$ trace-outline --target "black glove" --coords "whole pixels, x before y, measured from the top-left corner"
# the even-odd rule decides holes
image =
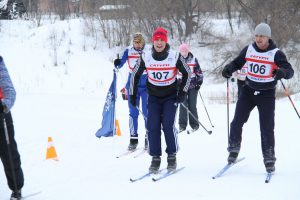
[[[4,106],[1,100],[0,101],[0,119],[6,118],[5,117]]]
[[[0,114],[4,114],[4,107],[2,101],[0,101]]]
[[[273,77],[275,80],[279,80],[283,78],[284,78],[285,74],[283,70],[281,69],[275,69],[273,72]]]
[[[227,65],[226,65],[222,71],[222,76],[225,78],[230,78],[232,75],[232,73],[229,69]]]
[[[195,89],[198,90],[199,90],[201,86],[202,85],[198,84],[196,86],[195,84]]]
[[[177,96],[177,100],[176,98],[177,103],[183,103],[185,101],[186,93],[182,91],[183,92],[179,92]]]
[[[130,95],[130,104],[135,107],[137,106],[136,101],[136,96],[134,95]]]
[[[116,67],[120,65],[121,63],[121,59],[118,58],[114,60],[114,66],[116,66]]]

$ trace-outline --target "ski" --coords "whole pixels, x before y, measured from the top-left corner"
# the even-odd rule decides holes
[[[150,172],[148,172],[138,177],[134,178],[130,178],[130,181],[133,182],[139,181],[147,177],[150,177],[152,175],[156,175]],[[166,169],[162,169],[158,171],[160,172],[156,173],[158,174],[160,173],[164,170]]]
[[[116,158],[120,158],[131,154],[135,152],[140,149],[142,148],[137,148],[133,150],[127,150],[124,152],[116,156]]]
[[[152,180],[155,182],[161,180],[170,176],[177,173],[177,172],[181,171],[186,167],[182,167],[175,170],[171,171],[164,172],[166,173],[161,174],[157,177],[153,177]]]
[[[178,134],[181,133],[185,132],[187,130],[178,130]]]
[[[187,129],[187,134],[191,134],[192,133],[198,131],[198,129],[189,129],[188,131]]]
[[[273,175],[273,173],[272,172],[268,172],[266,176],[265,183],[269,183],[270,182]]]
[[[145,174],[136,178],[130,178],[131,183],[132,182],[135,182],[143,179],[151,175],[152,173],[149,172]]]
[[[142,155],[147,152],[147,149],[142,149],[142,151],[141,151],[137,154],[133,157],[136,158]]]
[[[224,168],[219,171],[216,175],[211,178],[214,179],[221,177],[229,168],[230,168],[234,165],[245,159],[245,157],[243,157],[241,158],[236,160],[234,163],[226,164]]]
[[[41,193],[41,191],[37,192],[29,194],[26,195],[21,197],[21,200],[24,200],[35,196]],[[16,198],[10,198],[10,200],[14,200]]]

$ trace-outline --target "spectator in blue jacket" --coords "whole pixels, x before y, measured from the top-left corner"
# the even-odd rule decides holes
[[[10,111],[14,104],[16,97],[16,92],[13,85],[2,57],[0,55],[0,116],[1,120],[0,127],[0,157],[3,164],[5,173],[9,187],[12,191],[11,198],[12,199],[20,200],[22,196],[21,194],[21,190],[24,184],[24,179],[23,172],[21,166],[20,154],[19,154],[16,141],[14,137],[15,136],[12,116]]]

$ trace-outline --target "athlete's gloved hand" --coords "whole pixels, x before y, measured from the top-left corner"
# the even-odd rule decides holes
[[[225,78],[230,78],[232,76],[232,72],[229,70],[229,66],[227,64],[222,71],[222,76]]]
[[[199,90],[201,86],[200,84],[197,84],[195,87],[196,90]]]
[[[136,96],[134,95],[130,95],[130,104],[135,107],[137,106],[136,100]]]
[[[121,59],[118,58],[114,60],[114,66],[117,67],[121,64]]]
[[[4,112],[4,106],[2,101],[0,99],[0,114],[3,114]]]
[[[128,100],[127,91],[125,87],[120,90],[120,91],[122,95],[122,99],[124,100]]]
[[[283,70],[279,68],[280,69],[275,69],[273,72],[273,77],[275,80],[279,80],[283,78],[284,78],[285,74]]]
[[[0,101],[0,119],[3,119],[5,117],[4,106],[1,100]]]
[[[178,102],[176,103],[183,103],[185,101],[186,93],[182,91],[180,91],[177,95],[176,101]]]

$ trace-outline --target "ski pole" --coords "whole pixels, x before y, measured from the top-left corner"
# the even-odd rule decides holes
[[[139,107],[140,106],[136,106],[136,107],[138,110],[140,114],[142,114],[143,117],[146,123],[145,130],[146,128],[146,137],[148,137],[148,132],[149,132],[147,128],[147,118],[143,113]]]
[[[286,97],[287,95],[293,107],[296,112],[296,113],[300,119],[300,116],[291,98],[288,91],[282,81],[281,79],[280,81],[285,91]]]
[[[4,114],[1,115],[1,116],[3,119],[3,124],[5,136],[7,145],[9,161],[11,169],[13,182],[14,186],[14,190],[16,191],[18,190],[17,188],[16,175],[14,169],[15,169],[13,161],[11,149],[9,137],[8,132],[7,126]]]
[[[214,125],[212,123],[209,115],[206,107],[203,99],[201,93],[199,89],[199,94],[201,99],[203,103],[203,105],[204,107],[209,120],[212,127],[214,127]]]
[[[227,125],[228,139],[228,147],[229,145],[229,139],[230,135],[229,126],[229,80],[227,77],[227,95],[226,93],[227,99]]]
[[[208,134],[212,134],[212,133],[211,129],[209,132],[203,125],[193,114],[182,102],[181,104],[193,118],[197,121]]]
[[[136,107],[138,110],[140,114],[142,114],[143,117],[146,122],[147,120],[147,118],[143,113],[139,107],[140,106],[136,106]]]

